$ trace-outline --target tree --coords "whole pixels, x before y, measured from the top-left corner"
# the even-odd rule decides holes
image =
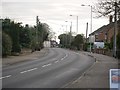
[[[98,3],[97,3],[95,8],[94,9],[94,13],[95,11],[98,15],[98,17],[105,16],[107,16],[114,15],[115,7],[115,0],[99,0]],[[120,0],[117,5],[117,12],[119,16],[119,20],[120,18]]]
[[[79,50],[80,50],[82,46],[83,42],[84,44],[84,39],[83,35],[79,34],[77,35],[76,35],[72,43],[72,46],[76,47],[78,51]]]
[[[9,35],[3,32],[2,33],[2,56],[6,56],[11,54],[12,48],[12,41]]]
[[[19,41],[21,46],[24,48],[25,46],[25,48],[29,48],[31,45],[31,33],[30,28],[28,24],[26,24],[24,28],[23,26],[22,29],[20,31],[19,37],[20,37]]]
[[[60,39],[60,43],[62,46],[63,47],[70,48],[72,40],[73,40],[73,36],[69,33],[67,34],[62,34],[57,37]]]
[[[43,48],[43,42],[46,40],[48,40],[48,36],[49,36],[50,29],[48,24],[39,22],[37,26],[36,27],[36,49],[39,50],[42,48]]]
[[[14,23],[16,22],[9,20],[11,19],[3,19],[2,22],[2,30],[11,37],[12,43],[12,52],[20,52],[21,50],[19,42],[19,31],[21,28],[21,23]]]

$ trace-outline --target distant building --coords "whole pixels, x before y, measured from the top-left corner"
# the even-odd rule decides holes
[[[54,40],[49,41],[51,42],[51,47],[57,47],[58,45],[58,43]]]
[[[43,44],[45,48],[50,48],[51,46],[51,42],[49,41],[44,41],[44,43]]]

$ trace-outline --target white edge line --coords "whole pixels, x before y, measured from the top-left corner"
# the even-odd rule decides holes
[[[0,77],[0,79],[8,78],[12,76],[13,75],[7,75],[9,76]]]

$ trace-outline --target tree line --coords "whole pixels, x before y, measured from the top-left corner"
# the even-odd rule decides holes
[[[42,49],[43,47],[43,42],[46,40],[48,40],[48,37],[50,33],[50,27],[45,23],[38,22],[40,23],[36,26],[29,26],[27,23],[24,27],[22,24],[23,23],[16,22],[10,19],[6,18],[7,19],[1,19],[2,23],[2,56],[5,56],[13,54],[20,53],[23,48],[29,48],[33,51]]]
[[[75,36],[71,36],[73,35],[69,32],[70,33],[65,33],[58,36],[58,37],[60,40],[60,47],[73,49],[78,50],[83,49],[84,42],[85,40],[83,39],[85,39],[83,34],[78,34]]]

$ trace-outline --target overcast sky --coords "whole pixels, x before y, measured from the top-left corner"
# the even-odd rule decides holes
[[[79,22],[78,33],[82,33],[85,34],[86,26],[87,21],[89,24],[88,34],[89,32],[90,34],[90,7],[81,6],[81,4],[90,5],[94,6],[95,4],[98,0],[2,0],[2,18],[9,17],[9,18],[14,20],[18,22],[23,22],[23,24],[35,25],[36,23],[36,16],[39,16],[40,21],[43,23],[47,23],[54,32],[56,32],[56,35],[58,35],[66,31],[66,27],[65,27],[67,24],[67,31],[69,31],[70,23],[72,20],[73,26],[72,32],[76,32],[76,16],[80,17],[79,18]],[[108,18],[93,18],[93,28],[92,31],[93,31],[99,28],[104,25],[108,24]],[[95,17],[97,15],[93,14],[93,17]],[[71,18],[70,15],[73,15]],[[69,22],[64,22],[67,21]]]

